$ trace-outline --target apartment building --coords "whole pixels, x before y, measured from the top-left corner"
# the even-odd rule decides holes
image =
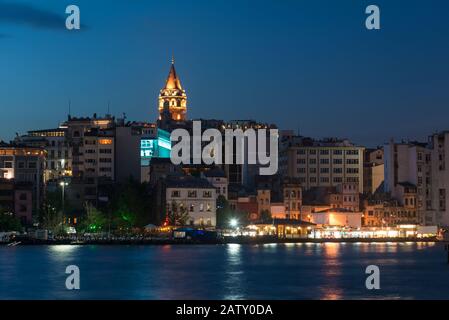
[[[383,148],[379,148],[375,149],[366,149],[364,158],[364,185],[363,192],[366,194],[372,194],[380,190],[381,186],[384,181],[384,153]]]
[[[10,144],[0,143],[0,179],[4,179],[14,181],[14,185],[27,185],[32,193],[32,209],[33,213],[38,213],[40,209],[40,205],[43,199],[44,193],[44,169],[46,153],[42,148],[24,146],[15,144]]]
[[[431,174],[430,180],[432,187],[427,189],[428,194],[427,201],[427,210],[425,218],[427,224],[435,224],[446,227],[449,226],[449,155],[449,131],[444,131],[435,134],[429,137],[430,154]]]
[[[343,183],[357,183],[359,191],[363,192],[364,183],[363,180],[363,167],[364,147],[357,146],[346,140],[331,139],[315,140],[309,138],[294,136],[281,136],[280,157],[280,171],[285,176],[298,178],[303,189],[307,190],[314,187],[335,187]]]
[[[434,225],[438,223],[435,208],[432,201],[432,196],[434,193],[434,184],[433,179],[437,179],[436,172],[433,174],[432,153],[437,152],[432,150],[428,143],[414,142],[407,142],[395,143],[392,139],[384,148],[384,159],[385,163],[384,182],[384,191],[396,199],[401,199],[401,184],[413,185],[416,189],[416,205],[419,222],[426,225]]]
[[[28,131],[28,133],[19,137],[16,137],[15,141],[16,143],[32,147],[43,148],[46,152],[46,160],[44,168],[44,179],[45,183],[49,181],[61,179],[63,177],[70,177],[72,173],[72,165],[71,148],[70,148],[66,138],[67,128],[63,126],[53,129]]]

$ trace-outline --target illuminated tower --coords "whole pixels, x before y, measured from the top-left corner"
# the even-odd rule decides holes
[[[168,117],[172,120],[178,121],[182,121],[186,120],[187,108],[187,97],[185,91],[182,87],[174,66],[174,59],[172,59],[170,71],[164,88],[160,91],[159,98],[159,120],[170,120],[166,118]]]

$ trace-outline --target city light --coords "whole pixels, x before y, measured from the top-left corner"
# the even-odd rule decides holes
[[[232,218],[229,223],[231,227],[236,228],[238,225],[238,220],[234,218]]]

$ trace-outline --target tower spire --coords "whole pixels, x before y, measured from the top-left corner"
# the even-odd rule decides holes
[[[172,119],[178,121],[182,121],[186,119],[187,103],[187,97],[186,93],[181,84],[181,82],[177,74],[175,67],[175,59],[173,54],[172,56],[170,69],[164,88],[160,91],[159,100],[159,107],[160,119],[165,115],[164,110],[168,110]]]

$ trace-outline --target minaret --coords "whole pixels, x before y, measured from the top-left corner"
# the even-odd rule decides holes
[[[171,66],[169,74],[164,88],[160,91],[159,98],[159,120],[169,120],[164,118],[170,113],[171,120],[180,121],[185,121],[187,118],[187,97],[184,89],[182,88],[181,83],[176,72],[174,62],[174,58],[172,58]]]

